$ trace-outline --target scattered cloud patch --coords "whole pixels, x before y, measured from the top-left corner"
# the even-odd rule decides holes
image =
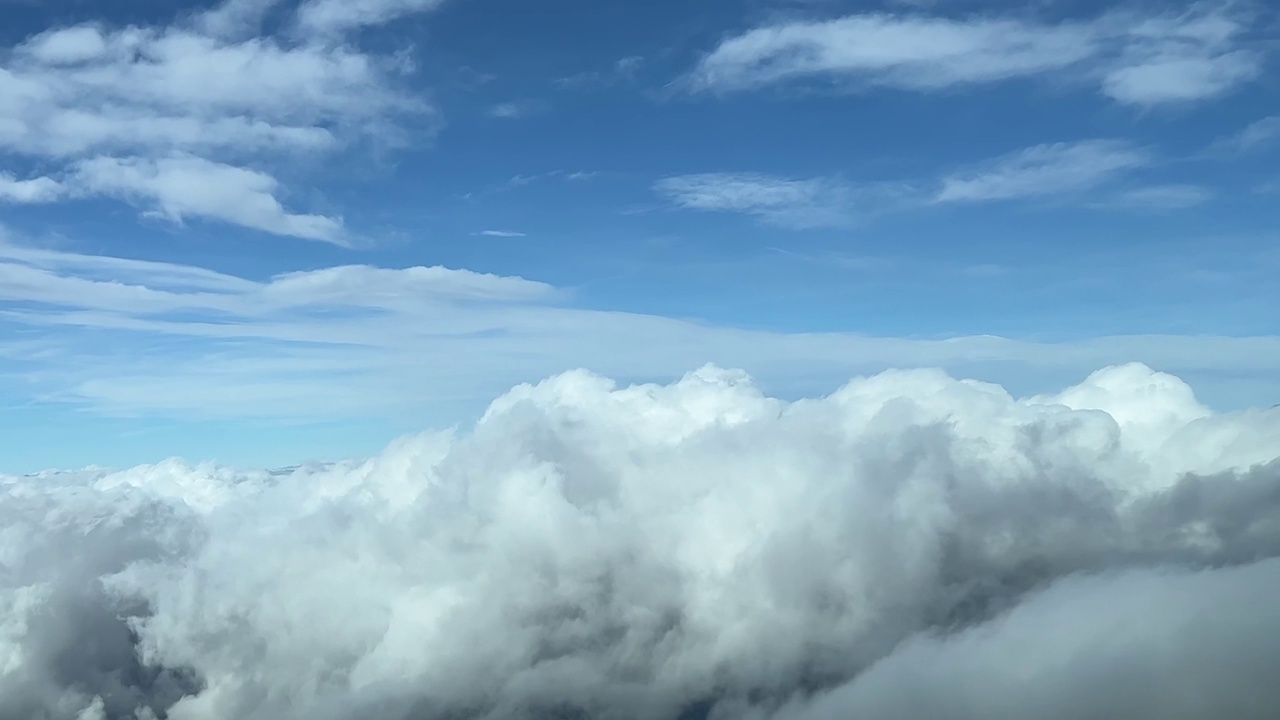
[[[278,182],[272,176],[247,168],[212,162],[195,156],[176,155],[155,160],[100,157],[76,163],[74,174],[76,188],[82,192],[140,202],[148,208],[148,214],[176,222],[192,217],[222,221],[274,234],[328,242],[341,245],[346,243],[341,219],[320,215],[293,214],[287,211],[276,197]]]
[[[606,70],[587,71],[557,79],[556,84],[564,88],[581,89],[599,89],[634,80],[636,75],[644,64],[644,58],[640,56],[628,56],[619,59]]]
[[[835,78],[859,87],[886,87],[923,92],[988,84],[1020,78],[1055,76],[1096,83],[1101,93],[1120,103],[1143,106],[1215,98],[1256,77],[1261,72],[1261,53],[1239,46],[1250,20],[1227,8],[1198,5],[1183,13],[1146,16],[1116,12],[1088,22],[1041,23],[1023,18],[980,17],[957,19],[916,14],[859,14],[821,21],[788,21],[756,28],[726,39],[702,59],[686,80],[692,89],[725,92],[742,91],[810,78]]]
[[[404,16],[432,10],[442,4],[444,0],[305,0],[298,9],[297,22],[303,33],[307,35],[332,36],[372,26],[383,25]]]
[[[708,211],[745,213],[757,217],[770,224],[796,229],[845,226],[853,220],[853,191],[841,181],[826,178],[796,179],[753,173],[704,173],[663,178],[654,185],[656,191],[681,208]]]
[[[1239,38],[1249,26],[1251,18],[1235,15],[1229,4],[1215,8],[1207,4],[1195,6],[1179,15],[1169,15],[1147,18],[1126,27],[1119,59],[1105,71],[1102,83],[1103,93],[1121,103],[1144,106],[1206,100],[1216,98],[1257,77],[1262,71],[1263,57],[1259,51],[1239,46]]]
[[[944,178],[934,200],[940,203],[997,201],[1075,193],[1096,187],[1124,173],[1147,164],[1152,160],[1149,152],[1125,142],[1110,140],[1089,140],[1071,143],[1043,144],[1001,157]]]
[[[522,232],[505,230],[484,230],[477,233],[475,233],[481,236],[504,238],[510,238],[525,237],[526,233]]]
[[[555,170],[547,172],[532,174],[517,174],[508,179],[503,186],[507,188],[516,188],[552,180],[578,181],[589,180],[597,177],[600,173],[596,171],[578,171]]]
[[[470,428],[403,438],[373,458],[269,472],[167,461],[122,471],[99,469],[0,478],[5,573],[0,576],[0,693],[13,717],[258,719],[588,716],[648,720],[691,714],[752,719],[1073,717],[1181,718],[1273,716],[1280,707],[1280,610],[1272,600],[1280,589],[1280,410],[1214,415],[1178,378],[1128,364],[1106,369],[1054,397],[1016,399],[1001,387],[926,370],[893,371],[853,380],[828,396],[792,402],[769,396],[745,373],[705,365],[674,383],[630,385],[579,370],[508,390]]]
[[[354,43],[325,41],[307,33],[295,38],[260,35],[259,21],[278,4],[269,0],[231,0],[166,26],[111,27],[100,23],[53,28],[19,42],[0,63],[0,152],[62,164],[51,178],[103,180],[93,169],[115,162],[128,173],[174,165],[175,156],[192,166],[240,171],[249,184],[244,193],[252,206],[243,212],[227,209],[196,213],[209,218],[291,236],[333,242],[341,221],[272,207],[280,202],[274,179],[243,164],[249,157],[266,166],[302,154],[326,153],[357,142],[395,142],[397,120],[414,114],[429,132],[435,109],[399,88],[395,65],[386,57],[361,51]],[[333,3],[315,0],[298,7],[299,17],[331,19],[302,22],[310,29],[353,27],[337,20],[338,5],[368,22],[388,20],[402,12],[426,10],[432,3],[402,2]],[[84,182],[63,197],[78,197],[96,187],[115,191],[121,183]],[[24,194],[50,198],[50,184],[37,180],[39,187],[27,185]],[[140,190],[141,181],[130,181],[131,193],[155,198],[163,187]]]
[[[546,111],[546,104],[538,101],[526,100],[519,100],[495,104],[488,109],[487,113],[490,117],[498,119],[517,119]]]
[[[1125,191],[1118,195],[1115,202],[1120,206],[1140,209],[1163,210],[1172,210],[1190,208],[1204,203],[1213,197],[1213,193],[1203,186],[1183,184],[1170,184],[1141,187]]]
[[[1234,135],[1218,139],[1211,147],[1211,151],[1234,153],[1247,153],[1264,149],[1280,142],[1280,114],[1263,118],[1251,123]]]
[[[0,202],[5,202],[17,204],[32,204],[53,202],[61,197],[64,193],[65,189],[61,183],[49,177],[40,177],[20,180],[11,174],[0,172]]]

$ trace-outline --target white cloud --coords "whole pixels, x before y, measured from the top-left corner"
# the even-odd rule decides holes
[[[120,472],[97,470],[0,478],[0,693],[14,716],[69,720],[97,705],[102,716],[219,720],[581,716],[652,720],[700,710],[717,719],[1108,717],[1147,719],[1273,716],[1280,703],[1276,592],[1280,590],[1280,410],[1223,415],[1208,413],[1180,380],[1134,365],[1105,370],[1055,397],[1015,400],[1003,388],[928,371],[896,371],[853,381],[827,397],[789,403],[766,395],[743,373],[705,367],[669,385],[623,386],[581,371],[504,392],[473,428],[401,439],[374,458],[272,473],[169,461]]]
[[[1125,45],[1118,61],[1104,73],[1102,88],[1104,93],[1119,102],[1140,105],[1206,100],[1222,95],[1255,78],[1261,73],[1262,57],[1259,52],[1238,47],[1238,38],[1248,27],[1249,19],[1228,15],[1229,10],[1214,9],[1208,4],[1195,6],[1181,15],[1151,18],[1127,29]]]
[[[243,166],[248,157],[260,166],[286,162],[301,154],[318,154],[358,142],[397,143],[397,122],[407,114],[418,115],[417,130],[430,133],[435,112],[431,106],[403,92],[395,79],[400,71],[391,57],[364,52],[351,43],[262,36],[257,24],[277,4],[271,0],[231,0],[214,8],[168,26],[114,28],[96,24],[54,28],[24,40],[3,57],[0,74],[0,151],[64,164],[49,176],[72,175],[77,167],[114,162],[131,171],[172,166],[175,156],[192,166],[200,161],[206,174],[219,167],[222,180],[237,170],[252,186],[244,196],[253,205],[243,213],[224,207],[198,213],[209,217],[282,234],[331,241],[337,237],[333,218],[291,214],[269,206],[279,202],[269,173]],[[299,12],[321,12],[325,3],[306,3]],[[91,186],[107,188],[110,183],[81,183],[81,194]],[[179,203],[196,212],[191,197]]]
[[[1259,150],[1280,141],[1280,115],[1275,115],[1262,118],[1251,123],[1234,135],[1217,140],[1213,145],[1211,150],[1222,152],[1243,153]]]
[[[1120,141],[1104,140],[1090,140],[1071,143],[1059,143],[1034,146],[944,178],[940,189],[935,198],[935,202],[968,202],[1004,200],[1079,192],[1099,185],[1127,171],[1143,166],[1150,161],[1150,155],[1142,149]]]
[[[642,56],[627,56],[615,61],[606,71],[586,71],[557,79],[556,84],[566,88],[598,89],[633,80],[645,61]]]
[[[1092,53],[1092,33],[1083,26],[1043,27],[1012,20],[956,21],[934,18],[875,15],[851,16],[823,22],[796,22],[758,28],[726,40],[700,62],[693,79],[701,88],[730,90],[743,89],[813,75],[845,75],[883,85],[916,89],[942,88],[953,85],[990,82],[1063,68],[1084,60]]]
[[[555,180],[578,181],[587,180],[597,177],[600,173],[596,171],[581,171],[554,170],[546,172],[526,175],[522,174],[514,175],[502,184],[502,188],[506,189],[525,186],[540,182]]]
[[[476,234],[481,236],[507,238],[526,237],[526,233],[514,231],[502,230],[483,230]]]
[[[704,173],[669,177],[659,180],[653,188],[680,207],[697,210],[747,213],[775,225],[798,229],[845,226],[853,219],[855,194],[852,188],[837,180],[824,178],[797,179],[754,173]]]
[[[298,11],[298,22],[304,32],[324,35],[341,33],[365,27],[384,24],[403,16],[433,9],[441,4],[444,0],[304,0]]]
[[[791,393],[823,390],[852,375],[895,366],[936,366],[1035,389],[1106,364],[1137,360],[1189,374],[1217,404],[1236,405],[1279,390],[1271,371],[1280,361],[1280,340],[1269,337],[1247,338],[1115,337],[1069,343],[1047,343],[984,337],[944,339],[894,339],[843,333],[795,334],[742,330],[656,316],[575,308],[566,292],[540,282],[437,268],[394,269],[353,266],[323,269],[256,281],[193,267],[36,249],[0,243],[0,318],[15,343],[57,339],[59,353],[34,359],[15,354],[0,382],[13,396],[68,403],[106,414],[212,418],[253,417],[321,420],[395,416],[452,420],[472,414],[485,399],[511,385],[578,366],[624,378],[669,378],[706,362],[746,368],[768,385]],[[1247,400],[1237,384],[1249,381]]]
[[[499,119],[517,119],[545,111],[546,107],[544,103],[529,100],[514,101],[499,103],[489,108],[488,116]]]
[[[1168,184],[1141,187],[1125,191],[1119,194],[1115,201],[1119,206],[1160,210],[1169,210],[1190,208],[1207,202],[1212,196],[1212,192],[1202,186],[1183,184]]]
[[[7,280],[0,288],[1,299],[142,316],[162,315],[175,312],[210,311],[228,318],[247,320],[289,310],[400,310],[425,313],[440,302],[452,300],[530,302],[554,298],[558,294],[548,285],[527,280],[437,267],[416,267],[394,270],[358,265],[342,266],[279,275],[264,282],[255,282],[194,267],[80,255],[0,244],[0,276]]]
[[[709,211],[734,212],[752,215],[770,224],[795,229],[844,226],[873,214],[915,208],[930,204],[1000,201],[1051,196],[1060,197],[1085,192],[1152,163],[1154,157],[1148,150],[1120,140],[1088,140],[1037,145],[978,163],[935,180],[851,184],[839,179],[823,177],[800,179],[753,173],[706,173],[667,177],[655,183],[654,190],[681,208]],[[1206,189],[1187,185],[1161,185],[1123,191],[1116,204],[1163,208],[1188,207],[1210,197]],[[930,193],[920,189],[936,182],[937,190]]]
[[[176,155],[156,160],[98,157],[77,163],[74,172],[75,183],[82,192],[142,201],[152,206],[151,213],[178,223],[190,216],[223,221],[275,234],[345,244],[341,219],[318,215],[294,214],[287,211],[275,197],[279,185],[275,178],[259,171],[209,161],[195,156]]]
[[[840,78],[857,85],[890,87],[921,91],[986,84],[1018,78],[1052,76],[1097,82],[1102,93],[1119,102],[1140,105],[1208,99],[1222,94],[1258,76],[1263,58],[1256,52],[1238,47],[1249,20],[1221,7],[1196,4],[1182,14],[1146,17],[1116,12],[1088,22],[1039,23],[1025,19],[985,17],[956,19],[918,15],[860,14],[822,21],[792,21],[759,27],[725,40],[701,60],[688,79],[695,90],[738,91],[811,77]]]
[[[0,172],[0,202],[7,202],[21,204],[48,203],[58,199],[64,193],[64,188],[60,182],[48,177],[42,177],[20,180],[11,174]]]

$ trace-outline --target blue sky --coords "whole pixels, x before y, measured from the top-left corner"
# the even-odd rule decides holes
[[[1276,14],[1263,3],[899,2],[516,3],[505,0],[234,0],[221,4],[0,0],[0,471],[152,461],[171,455],[261,466],[370,453],[399,433],[466,422],[511,385],[582,366],[625,382],[673,379],[707,362],[747,369],[769,391],[786,397],[828,392],[854,375],[922,364],[1002,384],[1015,394],[1049,392],[1106,365],[1137,360],[1188,379],[1209,405],[1223,409],[1280,404],[1280,249],[1280,94]]]

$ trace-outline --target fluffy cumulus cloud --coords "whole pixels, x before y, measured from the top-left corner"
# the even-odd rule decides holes
[[[0,176],[0,201],[31,203],[89,196],[120,197],[171,219],[192,217],[224,222],[279,235],[340,243],[345,235],[340,218],[292,212],[279,200],[278,159],[331,152],[363,141],[394,142],[396,120],[410,113],[426,119],[420,127],[432,127],[433,107],[403,91],[396,79],[404,64],[386,56],[362,50],[352,38],[338,33],[432,6],[424,2],[356,2],[336,4],[314,0],[284,9],[296,15],[293,33],[263,35],[261,19],[281,3],[267,0],[229,0],[209,10],[156,27],[85,24],[53,28],[23,40],[2,55],[0,72],[0,152],[38,162],[49,174],[35,177]]]
[[[981,85],[1021,78],[1056,77],[1089,83],[1109,99],[1128,105],[1145,106],[1203,100],[1219,96],[1259,76],[1263,65],[1262,51],[1250,47],[1244,37],[1252,18],[1237,5],[1198,3],[1156,16],[1116,11],[1091,20],[1051,24],[1023,18],[982,16],[963,18],[909,14],[861,14],[822,20],[786,21],[758,27],[728,38],[704,56],[687,79],[696,90],[738,91],[812,78],[841,79],[855,86],[883,86],[922,92]]]
[[[117,472],[95,469],[0,480],[0,718],[212,720],[477,717],[726,718],[1273,717],[1280,711],[1280,616],[1273,601],[1280,579],[1280,410],[1213,415],[1179,379],[1132,364],[1106,369],[1058,395],[1015,399],[1001,388],[929,371],[895,371],[853,381],[828,397],[787,403],[762,394],[745,374],[706,367],[673,384],[620,387],[601,377],[577,371],[509,391],[466,431],[404,438],[372,459],[270,472],[168,463]]]

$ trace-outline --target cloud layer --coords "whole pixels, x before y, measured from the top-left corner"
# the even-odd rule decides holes
[[[854,381],[828,397],[789,403],[764,396],[744,374],[706,367],[669,386],[621,386],[578,371],[510,390],[466,433],[404,438],[373,459],[270,473],[170,462],[118,472],[99,470],[0,478],[0,718],[214,720],[480,717],[732,718],[936,717],[1271,717],[1280,706],[1273,678],[1280,656],[1273,596],[1280,587],[1280,410],[1213,415],[1175,378],[1132,365],[1106,369],[1059,395],[1015,400],[1000,388],[927,371],[896,371]]]
[[[1280,361],[1280,341],[1273,337],[1118,336],[1057,343],[994,337],[902,338],[866,336],[848,332],[805,333],[746,330],[648,314],[598,310],[575,305],[573,292],[533,280],[440,267],[336,266],[254,280],[193,266],[35,248],[0,242],[0,318],[12,332],[0,338],[0,350],[10,361],[10,372],[0,376],[0,387],[43,403],[66,403],[109,415],[171,419],[268,418],[314,421],[394,416],[435,423],[475,416],[490,398],[513,385],[579,366],[626,380],[670,379],[707,361],[747,369],[769,387],[788,396],[828,390],[851,375],[895,367],[939,367],[1036,392],[1104,365],[1137,360],[1194,378],[1215,407],[1238,407],[1280,393],[1272,371]]]

